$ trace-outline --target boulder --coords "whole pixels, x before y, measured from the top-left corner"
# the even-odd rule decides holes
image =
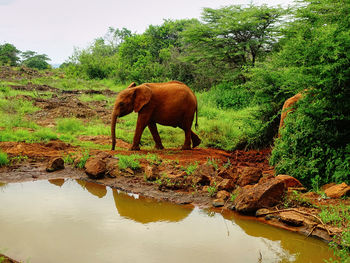
[[[192,183],[197,185],[198,184],[202,185],[206,185],[210,184],[211,178],[211,177],[215,175],[215,171],[214,167],[204,164],[202,165],[200,165],[194,172],[191,177],[192,179]]]
[[[219,199],[225,200],[228,199],[230,197],[230,193],[224,190],[220,190],[222,191],[217,192],[216,196],[218,200]]]
[[[64,166],[64,162],[62,158],[58,157],[58,158],[51,159],[48,164],[46,168],[46,171],[49,172],[55,172],[53,171],[61,170],[65,168]]]
[[[217,186],[217,188],[220,192],[222,190],[231,191],[235,188],[235,184],[233,179],[223,179]]]
[[[325,193],[328,197],[333,198],[340,198],[344,196],[346,196],[350,194],[350,185],[349,187],[346,183],[342,183],[330,187],[325,190]]]
[[[281,201],[286,189],[284,182],[276,179],[272,179],[262,184],[257,184],[253,186],[245,187],[241,188],[237,197],[234,202],[235,207],[238,212],[247,213],[252,213],[261,208],[266,208],[271,207],[277,204]]]
[[[120,175],[120,171],[118,166],[118,162],[117,159],[113,158],[110,158],[105,161],[106,163],[106,172],[111,178],[115,178]]]
[[[187,175],[188,174],[184,171],[185,172],[182,172],[178,174],[169,174],[167,177],[174,180],[181,179],[185,178]]]
[[[285,211],[287,212],[282,212],[279,214],[280,220],[286,224],[293,226],[302,226],[304,223],[304,217],[297,213],[298,212],[290,211]]]
[[[221,207],[225,205],[225,201],[222,199],[215,199],[214,201],[213,199],[212,205],[215,207]]]
[[[102,178],[105,174],[107,171],[106,167],[106,163],[101,159],[96,157],[91,157],[86,161],[85,166],[85,171],[88,176],[93,179],[95,179]]]
[[[157,167],[155,166],[151,166],[149,165],[145,167],[145,175],[147,180],[150,181],[155,181],[159,176],[159,172]]]
[[[302,184],[295,178],[291,176],[282,174],[275,177],[275,178],[280,181],[284,183],[286,189],[290,188],[291,187],[302,187]]]
[[[239,177],[237,183],[238,185],[242,187],[246,185],[252,185],[257,183],[262,176],[262,171],[260,168],[250,167],[241,167],[239,170]]]

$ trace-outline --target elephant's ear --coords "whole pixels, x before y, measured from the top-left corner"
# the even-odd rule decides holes
[[[135,112],[139,112],[145,104],[149,103],[149,102],[152,96],[152,91],[149,87],[145,85],[142,85],[135,88],[135,92],[134,94],[135,98],[134,103],[134,110]]]
[[[135,82],[133,82],[127,87],[130,88],[136,87],[136,86]]]

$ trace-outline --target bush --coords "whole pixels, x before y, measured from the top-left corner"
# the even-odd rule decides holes
[[[241,86],[234,86],[234,84],[227,82],[229,83],[222,83],[211,88],[208,95],[215,101],[217,107],[224,109],[230,108],[235,109],[240,109],[248,106],[251,102],[252,94],[245,87]]]
[[[0,152],[0,166],[3,166],[8,164],[9,162],[7,154],[1,151]]]
[[[126,155],[118,155],[117,157],[119,158],[118,165],[119,169],[121,170],[125,170],[128,168],[135,170],[140,169],[140,164],[139,159],[142,157],[139,155],[133,154],[128,156]]]

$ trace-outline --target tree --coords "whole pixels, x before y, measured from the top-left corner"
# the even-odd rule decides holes
[[[271,161],[278,173],[286,173],[296,177],[307,186],[311,186],[317,189],[321,185],[330,182],[345,182],[350,183],[350,87],[350,2],[334,0],[303,0],[303,6],[296,11],[296,20],[287,27],[286,36],[282,41],[284,48],[273,58],[273,71],[269,75],[274,75],[273,80],[278,75],[279,84],[274,81],[273,94],[277,94],[284,90],[289,90],[294,92],[306,89],[304,97],[297,105],[296,111],[287,117],[285,127],[281,133],[281,139],[276,140],[275,147],[273,151]]]
[[[17,65],[19,60],[20,60],[19,56],[18,56],[20,52],[14,45],[8,43],[4,43],[6,44],[0,45],[0,65],[16,66]]]
[[[21,64],[30,68],[33,68],[41,70],[50,68],[50,66],[48,62],[46,62],[52,60],[45,54],[37,54],[36,52],[32,51],[26,51],[21,53],[23,60]]]
[[[265,5],[261,6],[255,6],[251,5],[245,8],[244,7],[235,5],[217,9],[205,8],[202,14],[203,23],[196,23],[188,30],[184,31],[184,37],[187,48],[187,59],[193,63],[201,65],[205,72],[211,72],[213,79],[219,78],[219,81],[225,74],[236,75],[231,72],[236,72],[240,75],[239,71],[245,66],[254,66],[257,60],[271,51],[278,39],[277,34],[281,25],[281,18],[286,12],[281,8],[270,8]]]

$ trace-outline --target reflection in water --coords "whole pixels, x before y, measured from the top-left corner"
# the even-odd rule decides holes
[[[94,183],[81,180],[78,180],[77,178],[76,182],[89,192],[95,196],[100,197],[98,198],[103,198],[105,195],[106,197],[107,191],[106,186],[99,184]]]
[[[160,221],[174,222],[178,222],[186,218],[190,214],[194,207],[188,206],[186,207],[166,202],[158,202],[154,200],[140,196],[139,198],[135,198],[135,196],[126,194],[115,189],[113,189],[113,195],[116,207],[120,216],[130,219],[143,224]]]
[[[51,179],[49,180],[48,181],[52,184],[60,187],[64,184],[65,180],[66,179]]]
[[[286,230],[282,230],[275,227],[271,226],[255,221],[254,218],[250,219],[234,213],[227,212],[222,215],[223,217],[229,220],[233,220],[244,232],[250,236],[259,238],[269,247],[269,251],[281,256],[282,262],[293,262],[297,258],[297,262],[310,262],[310,255],[312,255],[312,262],[323,262],[326,256],[330,254],[330,250],[323,241],[312,238],[308,238],[302,235],[292,233]],[[280,254],[281,247],[283,248],[287,247],[289,253],[284,255]],[[280,244],[277,247],[276,244]],[[277,242],[270,242],[275,241]]]
[[[250,220],[243,219],[233,213],[222,215],[191,207],[172,204],[126,194],[97,184],[83,181],[65,180],[67,181],[44,181],[10,184],[0,190],[0,209],[0,222],[0,248],[6,248],[6,254],[24,262],[30,257],[30,262],[88,262],[165,262],[169,263],[186,262],[246,262],[250,263],[269,262],[319,263],[333,255],[325,244],[320,241],[278,229]]]

